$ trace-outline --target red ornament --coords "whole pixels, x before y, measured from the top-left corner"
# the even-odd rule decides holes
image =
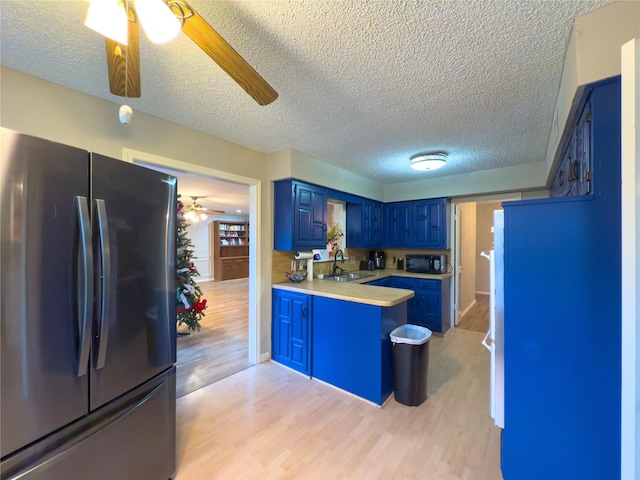
[[[206,306],[207,300],[205,299],[200,302],[196,303],[195,307],[197,313],[202,313],[202,311],[206,309]]]

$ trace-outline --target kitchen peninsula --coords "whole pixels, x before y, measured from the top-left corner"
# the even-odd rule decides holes
[[[272,356],[274,360],[309,376],[337,387],[381,406],[393,391],[393,373],[389,333],[398,326],[406,323],[411,301],[415,296],[414,290],[405,288],[389,288],[378,283],[398,279],[413,280],[417,278],[446,284],[447,296],[450,274],[437,275],[417,274],[389,269],[383,270],[350,272],[363,277],[350,281],[336,281],[330,278],[307,280],[299,283],[285,282],[273,284],[273,307]]]

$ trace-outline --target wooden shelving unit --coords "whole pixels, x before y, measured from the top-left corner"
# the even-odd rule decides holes
[[[211,233],[214,270],[214,280],[227,280],[246,277],[249,277],[249,224],[240,222],[215,221],[211,223]]]

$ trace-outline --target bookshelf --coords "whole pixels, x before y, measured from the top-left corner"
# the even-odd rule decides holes
[[[228,280],[238,278],[248,277],[249,273],[249,224],[244,222],[213,221],[211,225],[212,250],[214,253],[214,280]]]

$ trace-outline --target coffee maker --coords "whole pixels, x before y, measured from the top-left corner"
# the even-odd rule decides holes
[[[372,261],[376,269],[384,269],[385,267],[385,260],[386,256],[384,251],[380,251],[372,250],[369,253],[369,260]]]

